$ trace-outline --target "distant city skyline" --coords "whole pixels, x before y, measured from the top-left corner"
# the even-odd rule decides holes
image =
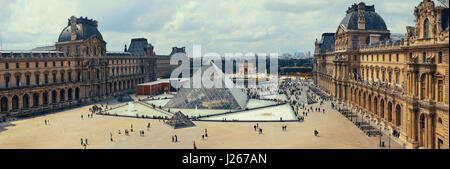
[[[188,55],[192,55],[192,47],[196,44],[202,45],[202,53],[215,52],[222,54],[229,52],[278,52],[280,56],[284,53],[294,53],[300,51],[314,51],[314,40],[320,38],[322,32],[336,32],[336,27],[345,15],[345,10],[351,5],[360,1],[343,0],[337,1],[296,1],[292,0],[276,2],[270,1],[223,1],[218,3],[213,1],[202,2],[196,1],[172,1],[168,2],[160,0],[146,1],[130,1],[120,0],[111,2],[102,0],[90,1],[85,0],[77,1],[63,1],[45,0],[37,1],[15,0],[11,1],[0,0],[0,16],[0,37],[3,50],[28,50],[42,46],[54,45],[61,31],[67,24],[67,19],[71,16],[80,16],[92,18],[98,21],[100,30],[107,44],[107,51],[122,51],[125,44],[129,45],[131,38],[145,37],[155,46],[156,54],[168,54],[174,46],[180,47],[185,46]],[[393,1],[383,0],[379,1],[369,0],[364,2],[369,5],[375,5],[376,11],[385,19],[388,29],[393,33],[405,34],[405,26],[414,26],[413,9],[421,0],[401,1]]]

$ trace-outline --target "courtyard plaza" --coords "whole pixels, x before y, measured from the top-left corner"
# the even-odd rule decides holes
[[[310,111],[304,121],[288,122],[220,122],[194,121],[195,127],[183,128],[175,130],[159,119],[153,119],[96,115],[88,119],[89,110],[94,104],[24,119],[19,119],[15,121],[0,123],[0,149],[26,149],[30,148],[47,149],[83,149],[80,143],[80,139],[88,139],[87,149],[126,149],[130,148],[145,149],[192,149],[194,141],[198,149],[288,149],[379,149],[379,137],[369,137],[345,117],[336,110],[332,109],[330,101],[324,101],[322,105],[318,103],[311,105],[305,105],[305,109],[311,107],[325,109],[325,113],[321,112]],[[118,107],[127,104],[109,100],[94,105],[108,104],[109,107]],[[298,97],[304,99],[308,87],[301,85],[302,92]],[[125,129],[130,130],[132,124],[134,131],[128,136],[124,134]],[[253,129],[256,123],[262,130],[262,135]],[[171,139],[176,134],[179,142],[173,143]],[[391,148],[403,148],[393,143]],[[202,138],[205,132],[207,128],[208,137]],[[298,115],[301,116],[304,109],[299,109]],[[285,132],[281,130],[284,125],[288,126]],[[144,130],[144,137],[139,134],[140,130]],[[315,129],[319,132],[318,136],[313,135]],[[45,119],[49,121],[49,125],[44,124]],[[134,100],[143,96],[133,96]],[[149,122],[151,127],[147,128]],[[113,141],[110,140],[112,134]]]

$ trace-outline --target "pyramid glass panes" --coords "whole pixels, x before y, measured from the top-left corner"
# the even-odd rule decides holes
[[[201,88],[180,88],[178,91],[176,96],[168,102],[165,106],[167,108],[202,109],[234,109],[232,110],[240,109],[244,109],[247,103],[248,99],[247,95],[238,88],[229,87],[233,82],[224,75],[220,68],[213,64],[210,66],[204,66],[201,68],[202,74],[206,69],[212,70],[219,76],[222,84],[222,88],[206,88],[202,86]]]

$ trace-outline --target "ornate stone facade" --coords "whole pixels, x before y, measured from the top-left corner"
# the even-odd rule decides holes
[[[53,50],[43,51],[0,51],[0,121],[6,118],[69,107],[76,105],[99,101],[134,91],[137,84],[155,80],[155,54],[151,45],[146,46],[145,55],[135,55],[129,52],[106,52],[106,44],[97,28],[97,21],[91,19],[71,17],[68,22],[68,26],[63,29]]]
[[[374,122],[382,127],[384,133],[394,133],[394,139],[404,143],[409,148],[427,148],[431,149],[442,148],[449,149],[449,31],[448,8],[437,6],[430,0],[424,0],[414,9],[415,27],[407,26],[405,37],[398,39],[394,39],[388,30],[383,28],[385,24],[381,17],[377,18],[368,18],[367,14],[377,16],[374,6],[367,6],[363,3],[350,7],[346,16],[337,29],[336,33],[324,33],[320,42],[316,40],[315,47],[313,76],[315,85],[332,95],[337,101],[359,109]]]

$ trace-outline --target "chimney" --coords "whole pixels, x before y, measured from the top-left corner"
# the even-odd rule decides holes
[[[77,25],[77,18],[74,16],[73,15],[70,19],[70,23],[71,29],[70,27],[71,31],[71,41],[73,41],[77,39],[77,33],[76,35],[77,28],[76,23]]]
[[[365,4],[362,2],[358,4],[358,29],[363,30],[361,29],[365,29]]]

